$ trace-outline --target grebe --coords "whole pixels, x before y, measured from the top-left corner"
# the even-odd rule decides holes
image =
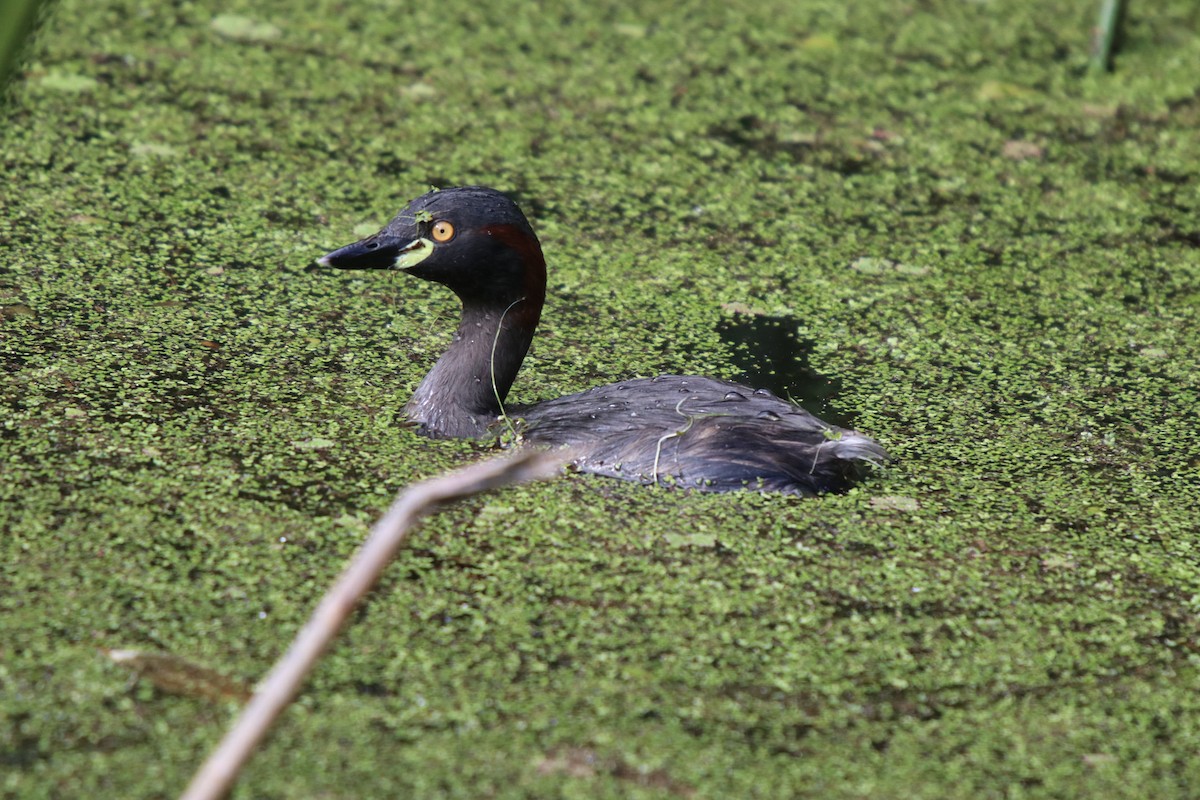
[[[423,434],[435,437],[476,438],[501,434],[501,417],[506,415],[523,442],[540,446],[570,446],[578,470],[644,483],[664,483],[712,492],[746,488],[806,495],[845,489],[868,465],[884,462],[887,453],[873,440],[855,431],[835,427],[767,391],[705,377],[668,375],[624,381],[524,407],[503,405],[530,345],[545,301],[546,267],[539,241],[521,210],[503,194],[487,187],[469,186],[432,191],[412,201],[380,232],[318,258],[320,266],[350,269],[395,269],[448,286],[462,301],[462,317],[451,344],[417,388],[404,410]]]

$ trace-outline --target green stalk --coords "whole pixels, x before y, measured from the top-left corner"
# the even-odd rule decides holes
[[[29,36],[33,30],[43,4],[40,0],[0,0],[0,100],[2,97]]]
[[[1092,70],[1098,72],[1108,71],[1112,65],[1112,57],[1120,37],[1120,28],[1124,18],[1125,4],[1124,0],[1102,0],[1099,17],[1093,35],[1093,41],[1090,64]]]

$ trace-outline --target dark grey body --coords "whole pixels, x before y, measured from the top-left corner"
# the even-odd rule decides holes
[[[805,410],[762,389],[754,391],[737,384],[704,377],[670,375],[611,384],[509,412],[526,442],[570,446],[580,454],[575,463],[580,470],[646,483],[656,483],[710,491],[725,491],[745,488],[803,494],[840,490],[857,475],[861,462],[882,462],[886,456],[879,444],[861,434],[826,424]]]

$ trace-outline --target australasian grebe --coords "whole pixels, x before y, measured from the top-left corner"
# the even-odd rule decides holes
[[[422,433],[436,437],[480,437],[499,434],[498,420],[506,414],[526,444],[572,447],[579,470],[645,483],[664,483],[713,492],[745,488],[803,494],[842,490],[859,474],[863,465],[885,461],[886,453],[875,441],[859,433],[829,425],[803,409],[768,392],[705,377],[671,375],[624,381],[528,406],[502,406],[532,341],[545,299],[546,267],[539,241],[521,210],[502,193],[483,186],[434,190],[412,201],[380,232],[318,258],[319,265],[338,268],[395,269],[448,286],[462,300],[462,318],[450,346],[419,385],[404,411]]]

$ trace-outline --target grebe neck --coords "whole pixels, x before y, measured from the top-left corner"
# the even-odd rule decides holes
[[[420,425],[423,433],[435,436],[460,438],[481,436],[502,412],[502,405],[515,379],[533,338],[543,302],[542,298],[516,298],[504,304],[464,301],[462,317],[449,347],[422,381],[405,408],[408,418]]]

